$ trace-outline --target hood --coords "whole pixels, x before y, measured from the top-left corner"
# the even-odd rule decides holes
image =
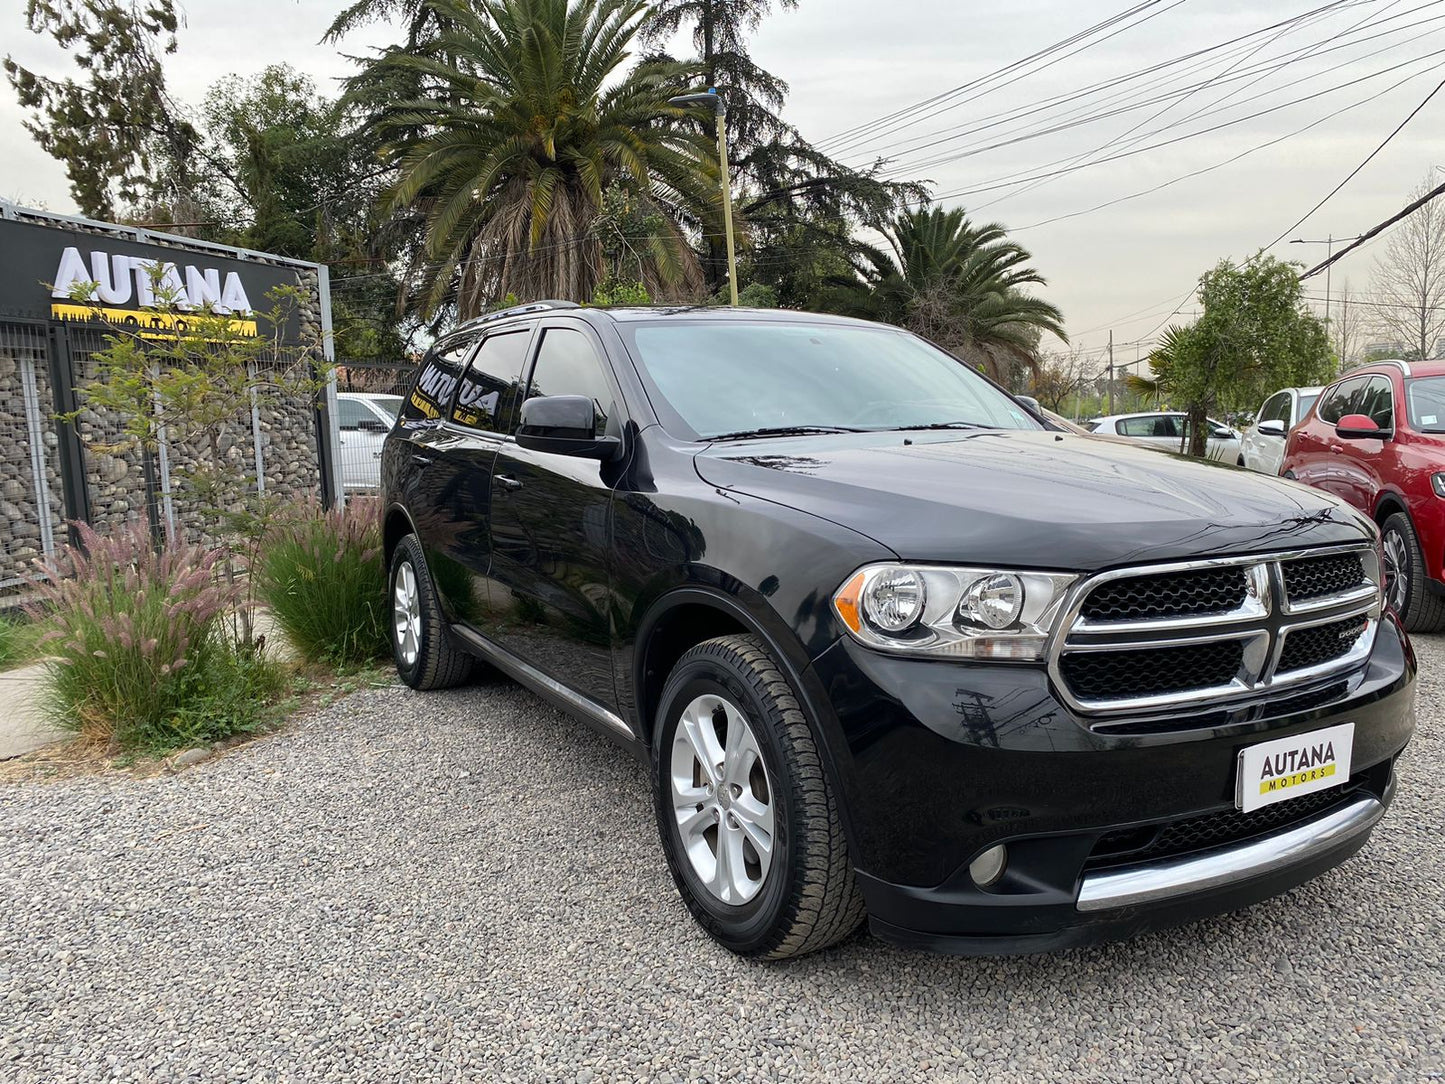
[[[905,559],[1085,571],[1133,563],[1249,553],[1372,539],[1373,525],[1336,498],[1298,484],[1215,463],[1085,436],[1033,431],[942,432],[844,434],[715,444],[696,455],[696,469],[706,483],[805,510],[867,535]]]

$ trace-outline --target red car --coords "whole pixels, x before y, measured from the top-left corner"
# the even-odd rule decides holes
[[[1445,360],[1419,362],[1383,361],[1353,370],[1323,390],[1310,413],[1288,435],[1281,474],[1335,494],[1372,517],[1382,530],[1387,601],[1411,631],[1435,631],[1445,626]]]

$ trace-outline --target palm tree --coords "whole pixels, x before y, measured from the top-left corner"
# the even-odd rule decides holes
[[[623,190],[632,216],[650,224],[647,234],[627,239],[633,270],[655,299],[691,298],[703,285],[697,259],[683,232],[684,225],[709,225],[721,212],[716,154],[681,109],[666,104],[695,74],[691,65],[647,61],[619,75],[647,8],[641,0],[421,0],[440,29],[416,44],[390,49],[352,82],[356,98],[374,100],[378,86],[417,86],[421,93],[385,107],[375,122],[392,135],[400,173],[389,204],[396,215],[421,214],[425,236],[416,269],[428,314],[452,303],[464,319],[507,297],[588,300],[609,271],[597,219],[608,189]]]
[[[1003,227],[995,223],[975,227],[962,210],[931,207],[902,212],[884,230],[890,249],[870,248],[860,269],[861,278],[845,287],[843,309],[907,327],[986,370],[995,379],[1006,384],[1017,365],[1037,373],[1038,342],[1045,332],[1068,342],[1060,309],[1026,291],[1025,287],[1046,284],[1042,276],[1028,264],[1032,255],[1008,237]]]

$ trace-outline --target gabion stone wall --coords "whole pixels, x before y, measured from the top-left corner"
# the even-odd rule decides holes
[[[58,438],[48,410],[52,400],[43,333],[36,329],[0,325],[0,591],[24,585],[36,572],[35,561],[64,540],[62,486],[57,456]],[[38,446],[40,461],[39,483],[37,487],[35,455]]]

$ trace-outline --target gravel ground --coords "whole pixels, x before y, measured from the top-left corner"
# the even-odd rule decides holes
[[[744,962],[711,945],[677,900],[654,836],[643,770],[625,754],[510,684],[423,696],[389,688],[354,695],[278,734],[172,776],[139,779],[117,776],[0,784],[0,1081],[45,1081],[865,1080],[1056,1081],[1424,1080],[1445,1078],[1445,903],[1441,851],[1445,639],[1422,639],[1421,728],[1405,764],[1400,798],[1365,854],[1287,897],[1241,913],[1126,943],[1044,957],[973,960],[900,952],[863,935],[805,961],[768,965]]]

